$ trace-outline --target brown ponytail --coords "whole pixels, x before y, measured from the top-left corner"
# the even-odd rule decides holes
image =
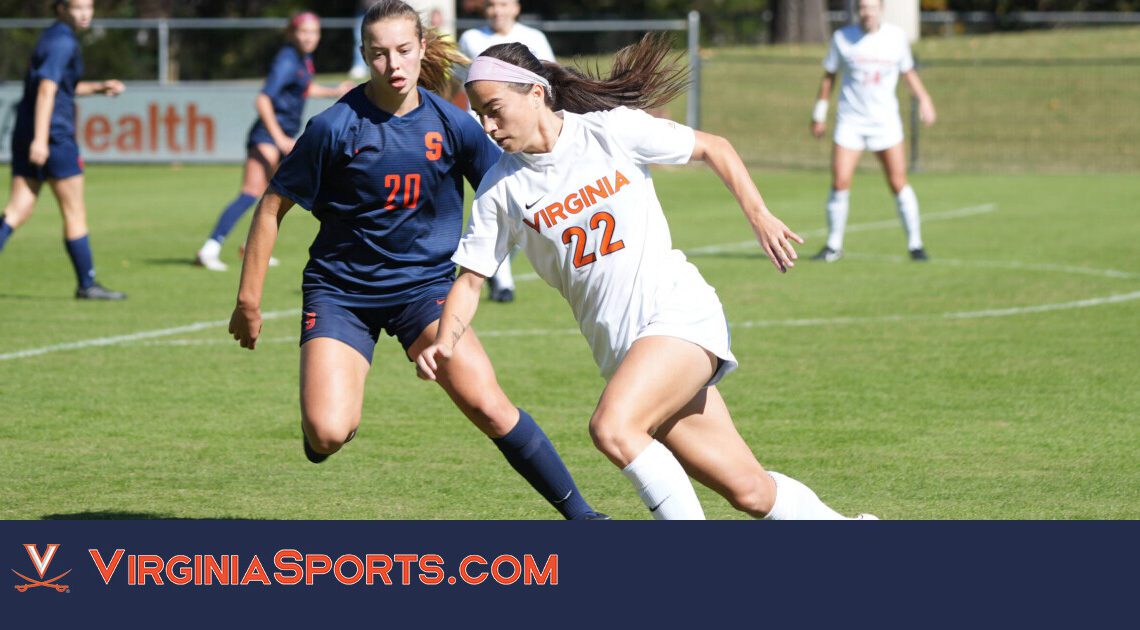
[[[618,50],[608,78],[602,78],[598,68],[584,70],[563,66],[554,62],[540,62],[525,45],[514,43],[496,45],[487,49],[482,54],[529,70],[546,78],[551,84],[551,93],[546,95],[546,103],[551,109],[582,113],[608,110],[623,106],[647,110],[662,107],[684,92],[689,82],[688,69],[679,63],[682,52],[674,55],[667,34],[647,34],[639,42]],[[530,90],[531,85],[512,84],[522,91]]]
[[[416,10],[400,0],[382,0],[367,11],[362,22],[361,41],[365,41],[366,27],[380,21],[400,17],[412,20],[415,24],[417,37],[425,41],[425,50],[421,64],[418,84],[436,93],[447,93],[453,64],[467,65],[470,61],[460,53],[455,43],[443,37],[435,29],[425,29]]]

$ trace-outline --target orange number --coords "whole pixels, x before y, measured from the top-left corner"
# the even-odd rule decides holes
[[[614,230],[616,226],[616,221],[612,214],[603,211],[593,214],[588,223],[591,230],[597,230],[601,224],[605,224],[599,247],[599,254],[603,256],[624,249],[624,242],[620,240],[616,241],[612,240]],[[595,262],[597,258],[593,252],[586,254],[585,249],[587,234],[586,230],[578,226],[571,226],[564,231],[561,239],[564,244],[570,244],[573,239],[575,249],[573,263],[576,268],[580,268]]]
[[[596,230],[599,224],[605,222],[605,227],[602,238],[599,251],[601,255],[606,255],[620,250],[624,248],[624,243],[621,239],[613,243],[612,238],[616,223],[616,221],[610,213],[602,211],[597,213],[591,217],[589,224],[591,228]]]
[[[402,180],[400,175],[394,174],[385,175],[384,184],[390,190],[384,210],[394,210],[401,206],[397,205],[396,200],[400,194],[402,181],[404,191],[402,207],[408,209],[416,208],[420,196],[422,176],[417,173],[407,174]]]

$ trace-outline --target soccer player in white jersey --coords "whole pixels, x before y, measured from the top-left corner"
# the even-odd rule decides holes
[[[518,0],[486,0],[484,4],[484,14],[487,20],[487,25],[479,28],[465,31],[461,36],[458,43],[460,51],[470,59],[474,59],[492,45],[507,43],[520,43],[526,45],[539,60],[554,62],[555,58],[551,46],[542,31],[516,22],[522,8]],[[498,302],[513,302],[516,286],[512,271],[510,258],[506,258],[490,279],[490,298]]]
[[[918,199],[908,182],[902,123],[895,91],[900,73],[918,101],[921,121],[928,126],[935,122],[936,112],[932,101],[915,69],[907,36],[902,29],[881,21],[883,0],[860,0],[858,6],[860,23],[836,30],[823,65],[825,70],[812,116],[811,132],[818,139],[825,133],[829,99],[837,73],[842,75],[832,160],[832,187],[826,207],[829,230],[827,243],[812,259],[833,262],[842,257],[851,183],[859,158],[865,149],[874,152],[882,165],[890,187],[896,197],[898,212],[906,233],[908,250],[913,261],[928,260],[921,235]]]
[[[670,59],[668,39],[650,36],[618,53],[610,78],[602,79],[554,64],[543,64],[519,43],[494,46],[474,60],[465,86],[488,134],[505,150],[479,187],[469,228],[453,258],[462,270],[447,298],[436,341],[416,358],[421,377],[431,379],[444,366],[475,315],[484,278],[493,272],[515,244],[521,244],[539,275],[567,299],[607,384],[588,427],[595,444],[625,475],[656,519],[701,519],[704,515],[688,474],[725,497],[735,507],[755,517],[841,519],[808,488],[790,477],[765,471],[737,431],[715,384],[738,365],[729,346],[729,329],[716,292],[673,244],[648,168],[649,163],[681,164],[693,159],[704,161],[719,175],[736,198],[764,251],[782,273],[793,266],[796,254],[791,243],[803,241],[769,211],[737,153],[726,140],[638,111],[663,106],[685,88],[686,76]]]

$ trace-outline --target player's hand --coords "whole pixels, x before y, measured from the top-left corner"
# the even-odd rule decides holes
[[[291,152],[295,144],[295,139],[286,137],[280,140],[276,141],[276,146],[282,152],[282,156],[287,155]]]
[[[822,122],[817,122],[813,121],[811,125],[811,132],[813,136],[817,139],[822,138],[826,130],[826,123]]]
[[[101,93],[110,96],[116,96],[125,91],[125,85],[122,81],[116,80],[107,80],[102,83]]]
[[[358,84],[353,81],[349,80],[345,80],[339,84],[337,89],[340,96],[342,96],[352,89]]]
[[[33,141],[29,148],[29,162],[38,167],[42,167],[47,161],[50,154],[49,144],[45,141],[41,142]]]
[[[780,272],[784,273],[790,268],[794,267],[794,262],[798,257],[791,241],[801,244],[805,243],[803,238],[793,232],[779,219],[765,209],[757,222],[753,227],[758,240],[768,257]]]
[[[253,350],[262,327],[262,316],[259,307],[244,307],[237,305],[230,319],[229,330],[235,340],[239,341],[241,347]]]
[[[417,374],[421,379],[426,380],[433,381],[437,380],[436,375],[439,370],[441,363],[448,361],[451,357],[454,349],[446,344],[436,343],[423,350],[416,359]]]
[[[919,104],[919,116],[924,125],[928,127],[934,124],[937,119],[937,114],[932,101],[928,97],[927,99],[921,100]]]

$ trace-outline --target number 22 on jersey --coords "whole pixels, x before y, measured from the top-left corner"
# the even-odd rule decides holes
[[[574,250],[573,264],[577,269],[594,263],[599,255],[604,256],[623,249],[625,246],[622,240],[613,241],[613,235],[616,225],[616,220],[610,212],[600,211],[590,217],[588,224],[592,231],[596,231],[603,226],[597,254],[593,252],[586,253],[587,231],[581,226],[572,226],[565,229],[561,238],[563,243],[569,245],[573,242]]]

